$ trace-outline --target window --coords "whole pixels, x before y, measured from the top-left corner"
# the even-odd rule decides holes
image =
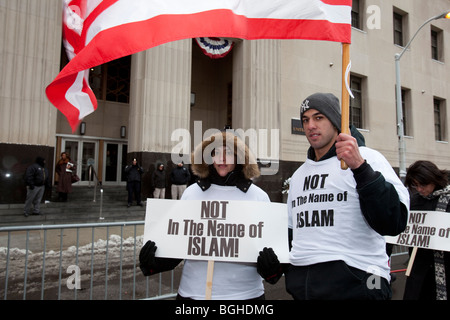
[[[443,45],[442,40],[443,42],[443,35],[442,30],[440,30],[434,27],[432,27],[431,32],[431,53],[432,59],[439,61],[443,61],[443,52],[442,54]]]
[[[355,98],[350,99],[349,110],[349,123],[353,125],[358,128],[363,128],[362,117],[362,78],[356,76],[350,75],[350,88]]]
[[[401,89],[402,101],[403,131],[403,135],[407,136],[411,136],[412,134],[411,125],[412,123],[410,115],[411,115],[411,107],[410,94],[411,94],[409,89]]]
[[[89,74],[89,84],[97,99],[124,103],[129,103],[130,87],[131,56],[127,56],[109,62],[105,64],[91,68]],[[63,43],[61,43],[60,70],[62,70],[69,62]]]
[[[351,19],[351,23],[352,27],[359,29],[361,29],[361,4],[361,0],[353,0],[352,3]]]
[[[90,85],[97,99],[102,100],[125,103],[129,103],[130,85],[131,56],[124,57],[104,64],[90,69],[89,78]]]
[[[403,17],[401,14],[397,13],[394,12],[394,44],[401,46],[403,46]]]
[[[432,59],[436,60],[440,60],[438,58],[438,42],[437,38],[438,36],[436,31],[431,30],[431,43]]]
[[[447,140],[446,135],[446,131],[445,120],[446,116],[445,107],[445,101],[437,98],[434,98],[434,120],[435,136],[435,140],[438,141],[445,141]]]

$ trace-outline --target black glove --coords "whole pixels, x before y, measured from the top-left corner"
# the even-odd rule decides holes
[[[142,248],[139,254],[139,260],[140,264],[139,266],[145,276],[148,276],[157,273],[174,269],[182,260],[182,259],[163,258],[159,258],[155,256],[157,248],[156,243],[150,240],[145,243],[145,244]]]
[[[147,241],[140,251],[139,256],[140,268],[145,276],[151,275],[155,265],[155,253],[157,248],[154,241]]]
[[[271,284],[275,284],[279,280],[283,273],[282,267],[277,257],[272,248],[264,247],[262,251],[260,251],[257,261],[257,271],[261,277]]]

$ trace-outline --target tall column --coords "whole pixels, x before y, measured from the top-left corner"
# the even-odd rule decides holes
[[[174,145],[171,139],[172,132],[177,129],[189,129],[190,107],[191,61],[192,39],[183,40],[167,43],[133,55],[132,60],[131,72],[129,130],[129,152],[141,152],[170,153]]]
[[[0,77],[0,143],[54,147],[55,141],[56,119],[57,111],[55,107],[51,105],[45,94],[45,88],[59,72],[61,40],[61,14],[62,2],[55,0],[44,0],[40,1],[25,0],[21,1],[0,1],[0,64],[1,68]]]
[[[45,87],[58,75],[60,64],[61,38],[61,18],[62,2],[58,0],[44,0],[40,1],[30,0],[0,1],[0,154],[0,171],[2,175],[0,179],[0,203],[21,203],[25,202],[26,192],[23,177],[26,167],[34,163],[36,156],[44,157],[51,176],[53,174],[57,109],[49,102],[45,94]],[[49,192],[44,195],[45,200],[50,197]]]
[[[239,43],[234,47],[233,72],[233,127],[242,129],[246,132],[256,131],[257,135],[257,144],[252,148],[259,159],[270,159],[278,161],[279,155],[279,151],[280,107],[281,77],[280,73],[281,69],[280,64],[280,42],[277,40],[259,40],[255,41],[244,41]],[[265,131],[268,136],[263,136]]]
[[[280,100],[280,82],[281,82],[279,53],[280,49],[280,45],[278,40],[257,40],[253,41],[244,41],[240,43],[234,48],[233,83],[233,122],[235,127],[246,129],[250,128],[259,129],[270,129],[274,128],[278,129],[280,124],[279,106]]]

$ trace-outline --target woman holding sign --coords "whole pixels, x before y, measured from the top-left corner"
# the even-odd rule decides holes
[[[218,132],[202,142],[193,152],[191,166],[192,171],[198,178],[195,184],[188,187],[183,194],[181,200],[211,200],[215,201],[230,200],[257,201],[270,201],[268,195],[261,189],[252,183],[252,179],[259,176],[260,172],[255,158],[243,141],[230,131],[225,132]],[[256,264],[249,264],[230,262],[215,262],[214,267],[213,280],[209,281],[211,298],[225,300],[232,299],[243,300],[264,298],[264,290],[262,279],[257,272]],[[211,274],[208,270],[208,261],[196,260],[186,260],[183,267],[182,276],[178,292],[178,299],[201,299],[210,298],[206,295],[207,289],[207,275]],[[182,260],[155,257],[157,247],[153,241],[148,241],[140,251],[140,268],[146,276],[175,268]]]
[[[407,278],[404,296],[404,300],[448,300],[450,292],[449,288],[450,284],[450,253],[442,251],[419,248],[416,253],[411,272]],[[440,170],[433,162],[420,160],[409,166],[405,180],[405,184],[411,189],[416,191],[411,198],[410,209],[414,210],[450,212],[450,185],[448,185],[448,176],[446,170]]]

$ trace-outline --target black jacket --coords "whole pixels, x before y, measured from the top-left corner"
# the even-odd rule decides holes
[[[190,174],[189,170],[185,167],[183,166],[181,167],[177,166],[172,170],[171,175],[171,180],[172,184],[177,185],[185,185],[189,183],[190,179]]]
[[[30,187],[30,188],[34,188],[34,186],[50,186],[48,170],[44,167],[45,163],[44,159],[40,157],[37,157],[35,163],[29,166],[26,170],[24,178],[26,185]]]
[[[165,188],[166,186],[166,174],[165,170],[159,170],[159,163],[155,171],[153,172],[152,177],[152,186],[156,188]]]
[[[138,165],[130,165],[125,168],[125,172],[127,175],[127,180],[128,182],[137,181],[141,181],[141,177],[144,171],[142,167]]]

